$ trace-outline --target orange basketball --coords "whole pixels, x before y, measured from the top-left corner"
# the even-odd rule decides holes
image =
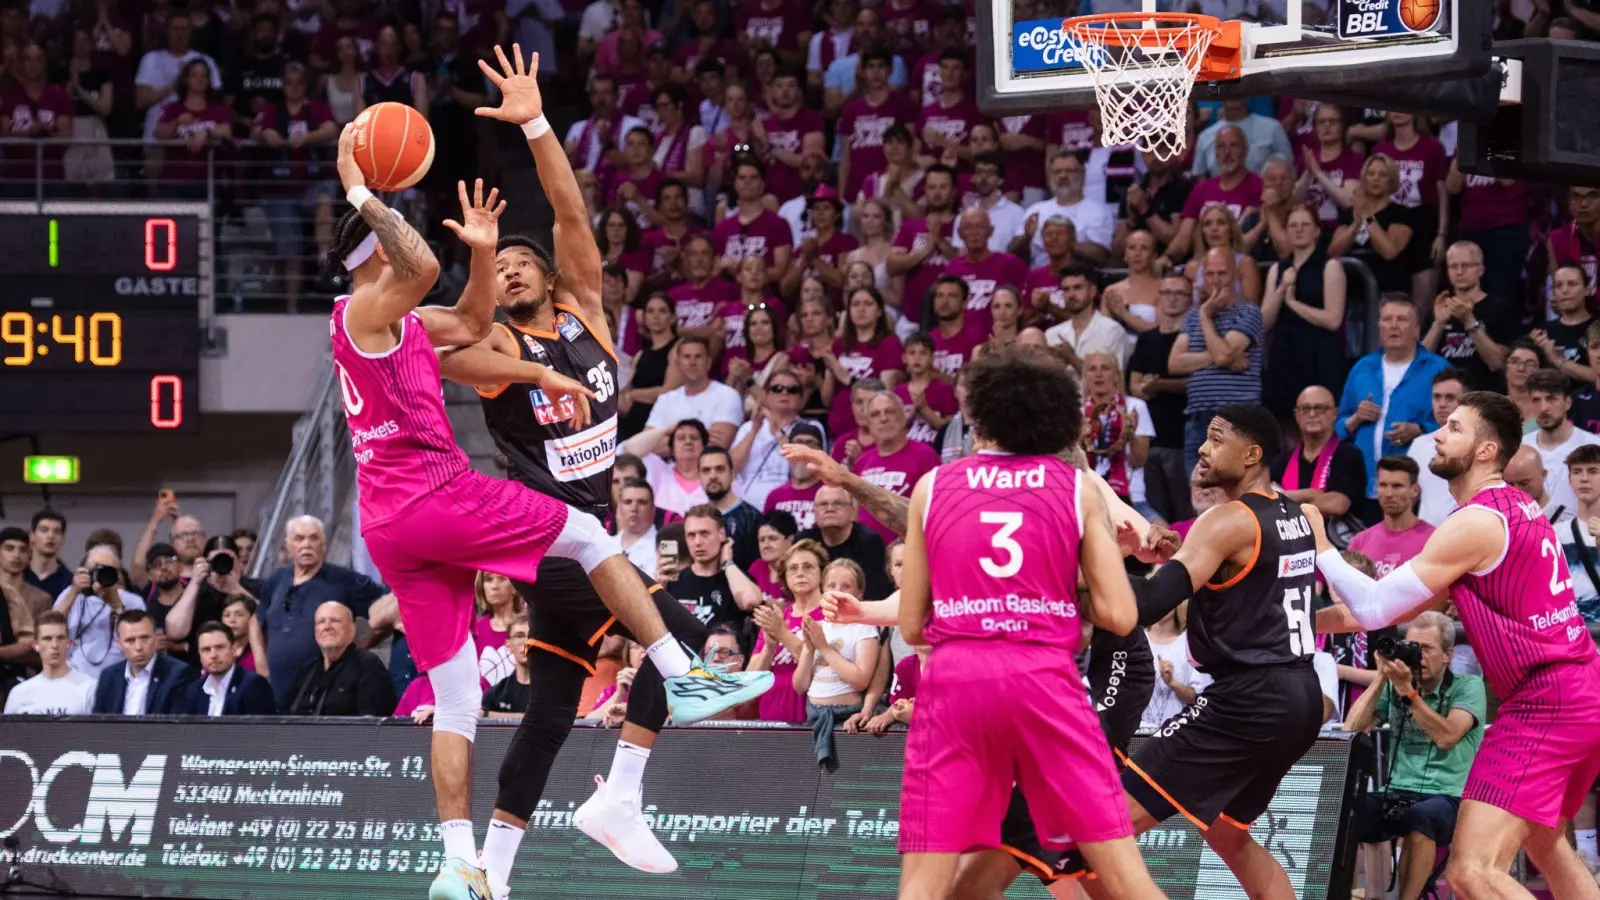
[[[1405,27],[1413,31],[1424,31],[1434,26],[1439,18],[1440,8],[1439,0],[1399,0],[1399,16]]]
[[[371,189],[379,191],[398,191],[412,186],[426,174],[434,158],[435,146],[431,129],[422,115],[413,108],[397,102],[383,102],[367,108],[354,120],[355,158]]]

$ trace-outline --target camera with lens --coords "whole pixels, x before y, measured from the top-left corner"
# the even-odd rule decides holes
[[[120,574],[116,566],[98,565],[89,568],[89,576],[94,589],[101,590],[113,587],[119,582]]]
[[[235,564],[235,559],[230,553],[219,553],[210,558],[209,565],[212,572],[218,575],[228,575],[233,572]]]
[[[1399,639],[1389,634],[1381,634],[1374,637],[1372,644],[1373,651],[1387,659],[1401,662],[1411,670],[1413,685],[1420,690],[1422,682],[1422,650],[1419,643],[1409,640]]]

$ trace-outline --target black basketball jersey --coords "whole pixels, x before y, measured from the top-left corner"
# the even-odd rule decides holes
[[[1255,518],[1258,535],[1255,555],[1245,569],[1223,582],[1206,584],[1191,599],[1188,611],[1189,653],[1201,670],[1214,675],[1242,667],[1281,665],[1310,659],[1315,649],[1312,613],[1314,596],[1316,542],[1309,523],[1297,503],[1282,494],[1272,497],[1251,491],[1235,502],[1243,504]]]
[[[497,322],[517,343],[523,360],[542,364],[587,386],[596,395],[591,404],[591,426],[579,432],[569,427],[576,410],[571,402],[556,402],[532,384],[508,384],[493,392],[479,390],[486,422],[494,442],[510,463],[510,476],[537,490],[602,517],[609,511],[611,471],[617,444],[617,364],[606,343],[594,334],[577,309],[557,303],[552,333]]]

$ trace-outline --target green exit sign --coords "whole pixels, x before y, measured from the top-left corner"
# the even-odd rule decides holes
[[[79,482],[79,458],[74,456],[27,456],[24,460],[24,478],[26,483],[35,484],[73,484]]]

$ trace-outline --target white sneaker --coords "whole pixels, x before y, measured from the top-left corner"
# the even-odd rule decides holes
[[[652,833],[642,813],[642,801],[639,796],[613,797],[601,777],[596,776],[597,791],[575,812],[573,821],[587,836],[607,847],[620,860],[631,867],[648,873],[661,874],[671,873],[677,869],[677,862]]]

